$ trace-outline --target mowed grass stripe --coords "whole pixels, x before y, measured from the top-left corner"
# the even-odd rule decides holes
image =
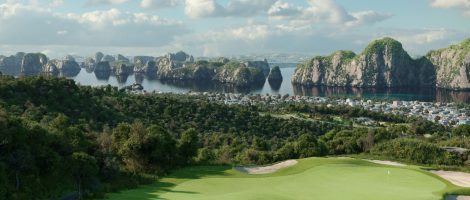
[[[274,174],[254,175],[245,174],[234,170],[226,166],[206,166],[190,167],[175,171],[172,175],[162,179],[157,183],[132,190],[109,194],[108,198],[113,200],[134,199],[203,200],[214,200],[218,199],[231,200],[260,200],[264,199],[279,200],[327,199],[332,200],[346,199],[355,200],[381,199],[386,200],[409,200],[439,200],[446,191],[454,190],[458,188],[443,180],[424,172],[416,167],[395,167],[376,164],[361,160],[355,159],[327,158],[309,158],[300,160],[297,165],[280,170]]]

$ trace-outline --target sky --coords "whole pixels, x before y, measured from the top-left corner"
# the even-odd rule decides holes
[[[470,37],[470,0],[274,0],[0,0],[0,55],[10,55],[19,51],[28,52],[41,52],[51,57],[59,58],[69,54],[87,56],[99,51],[109,54],[122,54],[130,56],[141,55],[157,56],[181,50],[196,56],[229,56],[259,54],[278,54],[326,55],[339,49],[350,50],[360,53],[370,41],[384,37],[392,37],[403,43],[404,48],[413,56],[425,55],[431,49],[442,48]]]

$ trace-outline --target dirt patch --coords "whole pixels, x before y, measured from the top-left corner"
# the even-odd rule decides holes
[[[244,167],[240,166],[234,167],[235,170],[246,173],[251,174],[266,174],[273,173],[283,168],[289,167],[294,165],[298,163],[298,161],[296,160],[287,160],[282,162],[268,166],[264,166],[260,167],[256,166],[250,167]]]
[[[392,161],[388,161],[376,160],[365,160],[367,161],[378,164],[388,165],[395,166],[407,166],[404,164]]]
[[[442,171],[429,171],[447,180],[455,185],[463,187],[470,187],[470,173],[459,172],[449,171],[444,171],[440,170]]]

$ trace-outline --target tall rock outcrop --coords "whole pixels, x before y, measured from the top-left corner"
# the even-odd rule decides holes
[[[109,62],[107,61],[102,61],[98,62],[95,66],[95,67],[94,71],[97,72],[109,72],[111,71],[111,67]]]
[[[110,55],[108,55],[104,56],[101,60],[102,61],[106,61],[111,63],[112,62],[116,61],[115,57],[114,57]]]
[[[433,78],[428,78],[420,77],[420,73],[427,73],[432,74],[432,70],[428,66],[417,64],[421,62],[413,60],[403,48],[400,42],[390,38],[385,38],[371,42],[361,54],[357,55],[350,51],[338,51],[326,57],[318,56],[298,66],[292,78],[292,83],[308,86],[322,85],[329,86],[375,87],[412,87],[433,85]]]
[[[269,75],[270,71],[270,67],[268,62],[265,58],[263,61],[249,61],[245,62],[245,66],[255,68],[261,71],[264,75],[266,78]]]
[[[269,65],[264,61],[260,61],[250,62],[249,66],[245,63],[234,61],[230,61],[227,59],[218,59],[214,61],[208,61],[202,60],[194,62],[194,58],[191,56],[183,52],[179,52],[175,54],[167,54],[167,56],[157,58],[157,78],[164,80],[195,81],[214,81],[225,84],[233,85],[239,87],[248,87],[254,85],[264,84],[266,77],[262,70],[266,65],[268,69],[269,74]]]
[[[29,53],[25,55],[24,55],[23,59],[21,63],[21,72],[24,73],[33,74],[42,72],[44,66],[47,64],[48,60],[47,56],[41,53]]]
[[[80,71],[81,69],[79,65],[75,60],[70,60],[71,59],[67,60],[61,60],[56,62],[57,69],[61,71],[65,71],[70,72]]]
[[[273,84],[282,83],[283,79],[282,74],[280,70],[279,66],[277,66],[273,67],[270,71],[270,72],[268,76],[268,81],[271,85],[272,82]]]
[[[431,51],[422,59],[425,66],[432,67],[435,69],[436,82],[436,86],[440,88],[446,88],[458,90],[463,89],[470,89],[470,38],[458,44],[452,45],[450,47],[437,50]]]
[[[156,59],[157,63],[156,62],[157,70],[157,74],[156,74],[159,79],[168,79],[179,80],[192,79],[192,73],[194,69],[190,69],[187,67],[193,67],[194,59],[191,55],[181,51],[176,53],[168,53],[166,56],[160,57]]]
[[[5,57],[1,59],[0,60],[0,70],[5,74],[15,75],[19,73],[20,73],[21,63],[23,57],[19,58],[15,55],[13,55],[11,56]]]
[[[45,65],[43,67],[42,72],[48,74],[55,74],[59,73],[59,71],[55,63],[55,62],[50,61]]]
[[[137,73],[153,73],[157,71],[157,68],[155,58],[150,56],[135,56],[134,59],[134,72]]]
[[[120,61],[129,62],[129,59],[126,57],[120,54],[118,54],[117,57],[117,61]]]
[[[101,52],[96,52],[93,59],[96,63],[101,62],[103,57],[104,57],[104,54]]]
[[[131,67],[127,66],[124,62],[117,62],[113,63],[113,73],[117,76],[126,76],[133,72],[132,71]]]
[[[221,67],[216,69],[215,75],[212,79],[221,83],[233,85],[239,87],[243,87],[258,86],[264,84],[266,79],[264,73],[260,69],[251,67],[247,67],[245,64],[236,62],[230,62]]]

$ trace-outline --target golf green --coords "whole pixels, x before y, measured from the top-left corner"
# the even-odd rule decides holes
[[[108,198],[113,200],[128,199],[208,200],[301,200],[305,199],[352,200],[374,200],[378,199],[385,200],[441,200],[444,192],[450,189],[455,189],[456,187],[437,177],[415,167],[397,167],[381,165],[355,159],[333,158],[309,158],[299,160],[298,164],[278,171],[272,174],[258,175],[250,175],[235,171],[228,167],[214,166],[185,168],[175,172],[170,176],[162,179],[157,183],[132,190],[109,194]]]

